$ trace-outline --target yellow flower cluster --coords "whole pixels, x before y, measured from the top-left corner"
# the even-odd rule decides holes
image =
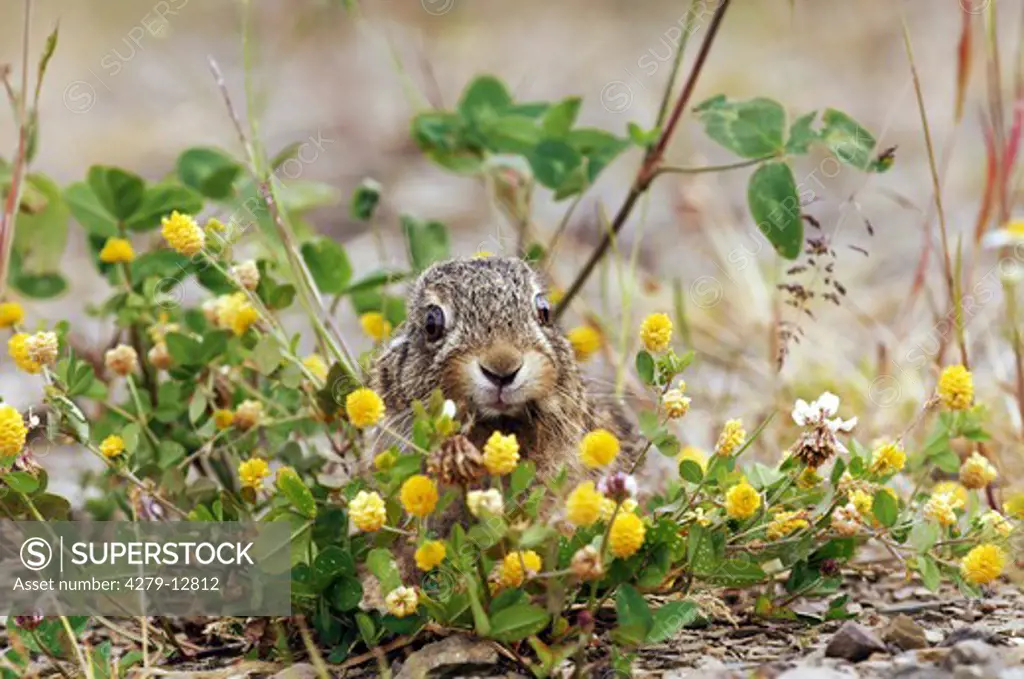
[[[485,444],[483,458],[484,464],[490,474],[495,475],[505,475],[510,473],[517,467],[520,457],[520,447],[515,435],[504,435],[498,431],[494,431]]]
[[[375,532],[385,525],[387,519],[385,503],[379,494],[375,492],[359,491],[349,504],[349,516],[353,523],[362,532]]]
[[[113,459],[119,456],[124,452],[126,447],[123,438],[118,435],[108,435],[100,444],[99,449],[103,456],[109,459]]]
[[[389,613],[396,617],[401,618],[414,614],[418,608],[419,598],[418,592],[414,587],[400,586],[390,592],[385,598],[385,605]]]
[[[740,520],[752,517],[761,506],[762,500],[760,495],[755,488],[745,480],[731,487],[726,493],[726,513],[731,518]]]
[[[304,358],[302,364],[313,376],[322,381],[327,379],[328,374],[328,366],[322,357],[318,354],[313,353]]]
[[[203,248],[205,244],[205,235],[203,231],[191,216],[174,211],[171,215],[162,219],[162,235],[171,247],[183,255],[190,256],[198,254]]]
[[[429,571],[437,567],[446,558],[446,548],[443,542],[436,540],[428,540],[419,546],[416,551],[414,557],[417,567],[423,571]]]
[[[20,413],[10,405],[2,404],[0,408],[0,455],[10,457],[19,454],[24,447],[27,435],[27,429]]]
[[[122,377],[126,377],[138,370],[138,355],[134,348],[126,344],[119,344],[105,353],[104,359],[106,367],[115,374]]]
[[[566,501],[567,517],[570,522],[577,526],[588,526],[598,521],[601,515],[601,503],[604,498],[602,494],[595,489],[595,483],[591,481],[583,481],[571,492]]]
[[[243,486],[257,491],[263,489],[263,480],[270,475],[269,466],[266,461],[260,458],[255,458],[241,462],[238,469],[238,473]]]
[[[28,337],[25,341],[25,349],[30,360],[42,366],[53,366],[57,361],[59,350],[59,340],[55,332],[45,331],[47,332],[38,332]]]
[[[533,576],[542,570],[542,559],[535,551],[531,550],[510,552],[501,563],[499,578],[501,585],[506,588],[519,587],[528,578]]]
[[[107,240],[104,245],[99,254],[99,258],[101,262],[109,264],[124,263],[129,263],[133,261],[135,257],[131,242],[126,239],[113,237]]]
[[[936,521],[940,526],[947,527],[953,525],[958,521],[954,510],[962,506],[953,494],[941,493],[939,494],[933,494],[925,504],[923,511],[925,518]]]
[[[973,400],[974,391],[972,375],[963,365],[953,365],[944,369],[939,378],[936,390],[940,400],[946,408],[956,411],[962,411],[970,408]]]
[[[614,499],[605,497],[601,500],[600,511],[600,520],[606,522],[611,520],[617,505]],[[638,506],[635,500],[627,498],[619,505],[618,514],[635,512]]]
[[[965,506],[969,499],[969,492],[964,486],[957,482],[948,480],[938,482],[933,486],[932,491],[933,495],[946,493],[951,494],[960,506]]]
[[[586,434],[580,443],[579,456],[582,463],[587,467],[592,469],[607,466],[615,460],[620,451],[620,444],[615,435],[604,429],[597,429]]]
[[[979,522],[983,530],[989,530],[1003,538],[1009,537],[1013,532],[1014,526],[1008,519],[998,512],[994,510],[990,510],[978,518]]]
[[[975,452],[963,463],[959,471],[959,475],[960,481],[965,488],[974,490],[984,488],[994,481],[998,475],[996,468],[983,456],[979,453]]]
[[[259,313],[251,304],[248,295],[244,292],[237,292],[221,296],[216,300],[215,311],[216,324],[222,328],[230,330],[237,336],[244,335],[259,319]]]
[[[223,431],[232,426],[234,418],[234,413],[229,409],[216,409],[213,414],[213,418],[216,429]]]
[[[23,322],[25,314],[22,306],[15,302],[5,302],[0,304],[0,328],[10,328]]]
[[[775,515],[766,530],[766,535],[769,540],[777,540],[787,536],[799,530],[805,529],[809,527],[809,523],[802,512],[794,511],[784,511]]]
[[[243,431],[247,431],[261,425],[264,419],[264,407],[262,402],[250,399],[242,402],[237,408],[232,419],[232,424]]]
[[[906,459],[906,455],[901,446],[896,443],[884,443],[876,448],[873,452],[870,468],[871,473],[876,475],[885,476],[901,471],[905,465]]]
[[[600,331],[592,325],[583,325],[572,329],[568,332],[567,337],[574,351],[575,357],[578,362],[585,362],[600,350],[603,344],[603,337]]]
[[[661,313],[655,313],[646,317],[640,326],[640,337],[646,350],[653,353],[659,353],[665,351],[669,346],[671,340],[673,325],[667,314]]]
[[[742,424],[742,421],[738,419],[731,419],[725,423],[717,441],[715,451],[717,455],[727,456],[731,455],[739,449],[744,444],[747,434]]]
[[[990,583],[997,579],[1002,573],[1007,561],[1007,555],[999,546],[992,544],[983,544],[975,547],[963,558],[960,569],[963,576],[969,583],[981,585]]]
[[[612,554],[619,558],[627,558],[638,552],[644,541],[646,528],[641,518],[632,513],[620,511],[612,524],[609,534],[609,547]]]
[[[691,399],[685,396],[683,388],[674,388],[666,391],[662,398],[662,404],[665,410],[665,415],[671,419],[677,419],[685,416],[690,407]]]
[[[362,429],[372,426],[378,423],[385,414],[385,404],[379,395],[371,389],[363,387],[355,390],[346,396],[345,405],[346,415],[353,426]]]
[[[17,333],[10,338],[8,342],[8,352],[18,369],[29,374],[39,374],[42,370],[42,366],[38,363],[32,360],[29,354],[27,343],[29,336],[25,333]]]
[[[401,485],[400,500],[406,512],[414,516],[421,517],[429,516],[434,510],[439,498],[437,484],[427,476],[418,474],[410,477]]]
[[[379,312],[368,312],[360,315],[359,322],[364,333],[376,342],[379,342],[389,337],[392,331],[392,324],[388,321],[384,315]]]

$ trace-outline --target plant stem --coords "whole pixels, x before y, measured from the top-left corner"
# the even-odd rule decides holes
[[[774,154],[727,164],[717,165],[688,167],[670,166],[661,166],[655,172],[655,177],[664,174],[697,174],[719,172],[743,168],[758,164],[775,157]]]
[[[627,196],[612,222],[611,229],[603,238],[570,286],[554,311],[555,320],[559,319],[590,276],[598,263],[603,257],[626,223],[639,197],[647,191],[656,175],[657,170],[682,115],[692,96],[701,73],[726,11],[732,0],[721,0],[710,23],[707,34],[680,95],[656,144],[647,154],[637,173],[635,180]]]

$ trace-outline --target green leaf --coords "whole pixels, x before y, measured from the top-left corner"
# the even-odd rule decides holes
[[[921,575],[923,585],[928,589],[933,592],[938,590],[941,584],[941,575],[938,567],[935,561],[931,558],[923,554],[918,557],[917,562],[918,570]]]
[[[141,204],[145,190],[145,184],[142,178],[119,168],[98,165],[90,167],[87,176],[87,182],[100,203],[107,212],[120,220],[126,220],[134,214]]]
[[[350,215],[352,219],[363,221],[368,221],[372,219],[380,200],[381,190],[381,185],[373,179],[365,178],[354,192],[350,204]]]
[[[40,485],[38,479],[34,476],[26,472],[18,471],[14,471],[0,474],[0,480],[10,488],[16,492],[28,495],[38,490]]]
[[[703,478],[703,471],[698,463],[691,460],[683,460],[679,466],[679,473],[682,478],[690,483],[699,484]]]
[[[790,154],[806,154],[809,150],[812,143],[820,140],[820,134],[813,127],[817,117],[817,111],[813,111],[797,119],[791,126],[789,132],[789,138],[786,144],[786,152]]]
[[[356,576],[356,565],[351,553],[334,544],[323,549],[314,561],[312,568],[315,582],[324,587],[339,576]]]
[[[767,576],[761,566],[748,557],[739,557],[723,561],[713,574],[705,577],[708,581],[720,586],[731,587],[747,587],[765,581]]]
[[[745,158],[756,158],[780,154],[785,152],[784,139],[786,117],[783,107],[776,101],[765,98],[757,98],[740,102],[729,101],[723,94],[703,102],[694,109],[709,136],[724,147]]]
[[[803,226],[800,201],[791,168],[784,162],[765,162],[754,172],[749,181],[747,194],[749,209],[758,227],[779,254],[788,259],[796,259],[800,254],[803,242]]]
[[[528,460],[518,464],[509,477],[509,485],[511,496],[514,497],[527,489],[530,485],[534,478],[536,469],[535,465],[532,461]]]
[[[165,340],[169,353],[176,364],[181,365],[193,365],[201,362],[202,354],[202,346],[199,341],[181,333],[171,332],[166,335]]]
[[[525,155],[542,139],[543,133],[534,120],[528,117],[513,115],[504,115],[481,123],[480,130],[484,143],[489,150],[495,153],[501,153]]]
[[[645,384],[651,385],[655,384],[655,362],[652,356],[646,350],[640,350],[636,356],[635,362],[638,375]]]
[[[570,132],[565,140],[586,159],[586,184],[593,184],[602,170],[631,145],[630,141],[616,136],[604,130],[593,128],[578,128]]]
[[[281,351],[276,340],[269,335],[262,335],[252,351],[251,357],[258,372],[264,375],[270,375],[280,366],[282,359]]]
[[[213,148],[195,147],[187,150],[179,156],[176,166],[177,173],[183,183],[209,198],[216,200],[224,200],[232,194],[233,184],[242,169],[239,163],[223,152]]]
[[[106,210],[90,186],[84,182],[76,182],[65,188],[63,194],[64,200],[75,220],[91,234],[97,236],[105,238],[118,236],[117,220]]]
[[[538,182],[548,188],[555,189],[561,186],[575,169],[582,163],[583,158],[577,150],[567,143],[557,140],[547,139],[536,145],[527,156],[530,165]]]
[[[475,78],[465,90],[458,105],[458,112],[465,120],[476,121],[499,114],[512,104],[512,99],[506,87],[500,80],[493,76],[486,75]]]
[[[871,133],[846,114],[838,110],[829,108],[823,113],[823,126],[820,134],[823,141],[841,162],[862,170],[876,172],[885,172],[891,165],[891,161],[872,158],[876,145],[876,141]]]
[[[550,138],[560,138],[568,133],[576,121],[582,101],[580,97],[569,97],[549,109],[542,118],[541,125],[546,136]]]
[[[58,274],[66,245],[70,212],[63,199],[59,186],[49,178],[41,174],[33,173],[26,177],[25,190],[31,189],[39,194],[42,202],[30,212],[21,211],[16,221],[13,248],[20,256],[20,268],[23,275]]]
[[[894,525],[898,517],[898,507],[897,500],[890,493],[883,489],[875,493],[872,505],[872,512],[882,525],[889,527]]]
[[[317,513],[317,506],[311,491],[293,469],[283,469],[278,472],[276,484],[278,488],[291,504],[299,513],[308,518],[315,518]]]
[[[658,608],[653,614],[653,625],[645,641],[651,644],[663,642],[671,638],[681,629],[694,622],[699,612],[697,605],[689,601],[672,601]]]
[[[160,226],[162,219],[175,211],[184,214],[194,215],[200,212],[203,206],[203,199],[200,194],[185,186],[175,183],[165,182],[148,187],[137,211],[127,222],[127,226],[130,230],[142,232],[151,230]]]
[[[366,564],[371,573],[379,579],[382,594],[386,595],[403,584],[397,567],[389,550],[385,548],[377,548],[370,551],[367,556]]]
[[[341,245],[332,239],[328,238],[318,238],[304,243],[301,247],[301,254],[315,282],[322,293],[333,295],[343,292],[351,279],[352,269],[347,253]]]
[[[624,643],[632,645],[639,645],[646,640],[654,625],[654,618],[646,601],[638,591],[630,585],[624,584],[618,590],[616,596],[617,627],[615,631],[616,638]]]
[[[446,259],[450,256],[450,249],[448,232],[446,227],[443,223],[436,221],[429,221],[423,222],[408,215],[402,215],[400,221],[409,249],[412,264],[417,271],[422,271],[435,262]]]
[[[547,611],[538,606],[530,604],[517,604],[500,610],[490,618],[490,637],[506,643],[522,640],[543,630],[548,624],[550,617]]]
[[[933,547],[940,537],[940,529],[935,523],[929,522],[916,522],[912,528],[908,537],[908,543],[919,553],[923,554]]]
[[[11,285],[25,296],[37,299],[49,299],[57,296],[65,292],[68,286],[65,278],[59,274],[54,273],[34,275],[30,274],[16,274],[12,269],[10,281]]]

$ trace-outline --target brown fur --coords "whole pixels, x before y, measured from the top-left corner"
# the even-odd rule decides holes
[[[423,272],[408,294],[407,318],[375,362],[371,384],[384,398],[389,414],[389,426],[403,431],[411,425],[410,406],[414,400],[426,400],[437,387],[458,406],[460,420],[471,422],[469,437],[480,448],[495,429],[518,436],[522,455],[536,464],[539,478],[550,478],[566,463],[575,476],[582,476],[575,453],[582,434],[602,426],[624,437],[627,450],[633,437],[630,425],[619,407],[600,407],[590,398],[579,373],[571,345],[555,323],[543,324],[536,306],[536,296],[544,293],[544,286],[528,264],[517,258],[490,257],[442,262]],[[522,363],[524,371],[512,397],[518,399],[509,412],[496,412],[480,393],[485,383],[477,365],[503,375]],[[432,304],[442,307],[445,317],[445,332],[439,340],[430,341],[425,330],[425,317]]]

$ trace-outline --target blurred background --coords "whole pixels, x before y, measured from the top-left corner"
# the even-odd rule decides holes
[[[617,269],[612,262],[589,282],[583,300],[608,324],[612,348],[620,349],[619,327],[634,329],[645,312],[673,308],[672,280],[679,279],[685,310],[684,340],[700,357],[687,376],[695,407],[682,432],[685,442],[710,449],[724,418],[742,414],[749,430],[772,409],[790,409],[794,397],[814,398],[826,387],[843,396],[842,416],[860,415],[860,439],[904,426],[934,386],[938,365],[958,360],[938,319],[948,312],[938,250],[933,250],[925,288],[908,302],[925,239],[939,243],[926,145],[902,35],[901,12],[909,28],[935,148],[951,242],[962,236],[965,259],[972,261],[975,302],[966,331],[979,391],[1006,429],[995,445],[1005,464],[1016,455],[1019,412],[1013,396],[1014,364],[1003,323],[1007,314],[993,252],[975,248],[973,233],[984,190],[986,155],[981,123],[989,96],[981,21],[975,21],[971,78],[961,123],[955,124],[957,49],[965,12],[982,12],[995,1],[1007,107],[1012,106],[1023,3],[1019,0],[734,0],[697,87],[693,102],[721,93],[738,100],[760,95],[781,101],[791,117],[832,106],[846,112],[874,133],[881,149],[897,146],[895,167],[884,175],[858,172],[815,153],[795,164],[798,186],[836,253],[835,277],[849,290],[840,306],[820,302],[798,321],[806,334],[777,372],[778,324],[790,313],[777,287],[786,269],[763,240],[746,210],[748,170],[662,177],[634,214],[619,243],[622,258],[637,246],[638,274],[626,281],[633,303],[625,320],[616,296],[601,293]],[[405,261],[397,219],[402,212],[445,222],[452,231],[454,253],[515,252],[515,232],[490,201],[484,183],[445,171],[424,158],[409,134],[410,118],[429,105],[451,108],[474,75],[492,72],[507,83],[518,101],[582,96],[581,123],[624,135],[631,120],[648,129],[656,115],[689,3],[678,0],[521,0],[364,0],[355,12],[340,1],[260,0],[252,3],[251,85],[257,110],[245,111],[241,4],[230,0],[38,0],[34,3],[30,54],[37,55],[54,23],[60,21],[60,40],[40,97],[40,148],[33,167],[65,184],[82,179],[90,164],[122,165],[153,181],[169,173],[182,148],[207,144],[241,155],[236,133],[208,65],[209,56],[219,62],[236,106],[258,120],[261,139],[270,154],[293,142],[312,142],[316,159],[302,165],[301,178],[332,187],[308,219],[320,231],[346,243],[357,276],[382,264],[372,233],[348,216],[349,195],[368,176],[384,185],[379,219],[386,245],[382,258]],[[598,210],[616,211],[636,172],[641,153],[635,148],[617,159],[574,211],[552,272],[555,285],[566,286],[600,237]],[[72,228],[64,265],[73,280],[72,292],[55,301],[29,305],[30,318],[69,319],[85,342],[106,343],[110,333],[87,317],[85,306],[105,297],[107,283],[79,261],[86,250],[82,233]],[[692,116],[685,116],[667,156],[674,166],[731,163],[737,159],[708,138]],[[20,69],[22,2],[0,3],[0,62]],[[534,226],[545,238],[554,233],[569,205],[535,191]],[[21,390],[6,355],[0,363],[5,399],[28,408],[37,390]],[[610,388],[619,351],[610,351],[588,366],[601,389]],[[17,135],[10,115],[0,117],[0,154],[10,158]],[[680,74],[686,73],[707,27],[699,18]],[[351,314],[341,309],[338,318],[360,348],[368,348]],[[769,435],[763,448],[779,453],[789,445],[784,428]],[[565,325],[580,323],[579,313],[569,313]]]

